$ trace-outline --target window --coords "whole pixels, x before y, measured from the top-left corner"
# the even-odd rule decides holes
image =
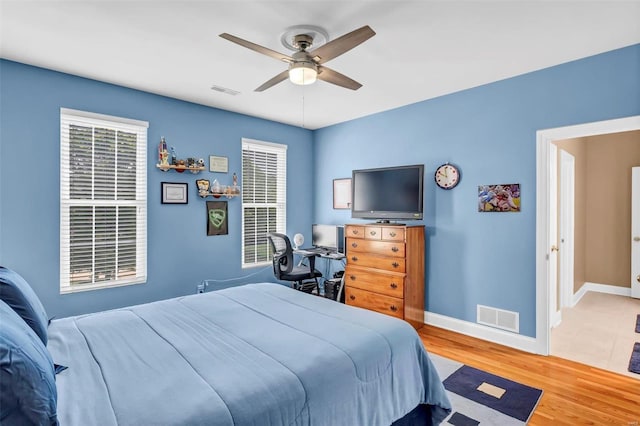
[[[267,235],[270,232],[286,233],[286,145],[243,139],[242,146],[242,266],[247,267],[267,264],[271,262],[271,257]]]
[[[146,282],[147,261],[146,256],[147,219],[146,152],[148,123],[139,121],[90,113],[62,108],[60,115],[61,130],[60,197],[60,292],[65,293]]]

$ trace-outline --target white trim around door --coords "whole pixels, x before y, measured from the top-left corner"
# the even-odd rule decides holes
[[[550,318],[549,313],[549,282],[550,278],[549,261],[549,255],[552,244],[549,233],[550,221],[549,205],[550,187],[549,169],[551,160],[549,147],[552,142],[559,140],[636,130],[640,130],[640,116],[622,118],[551,129],[540,130],[536,133],[537,171],[536,183],[537,187],[536,196],[536,335],[535,352],[544,355],[549,355]]]

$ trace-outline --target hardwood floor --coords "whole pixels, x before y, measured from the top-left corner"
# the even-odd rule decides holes
[[[529,425],[609,425],[640,426],[640,379],[631,378],[597,368],[552,356],[543,356],[532,354],[431,326],[425,325],[418,332],[428,351],[539,389],[543,390],[542,398],[530,420]]]

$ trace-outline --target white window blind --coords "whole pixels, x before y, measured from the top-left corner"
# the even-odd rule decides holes
[[[242,267],[262,265],[271,262],[271,257],[267,234],[271,232],[286,233],[286,145],[257,141],[243,138],[242,145]]]
[[[147,197],[146,176],[147,122],[114,117],[62,108],[60,115],[61,130],[60,197],[60,292],[64,293],[146,282],[147,258]]]

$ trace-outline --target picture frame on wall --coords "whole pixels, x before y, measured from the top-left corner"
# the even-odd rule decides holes
[[[206,201],[207,219],[207,236],[220,235],[228,235],[228,228],[227,201]]]
[[[338,179],[333,179],[333,209],[350,209],[352,200],[351,189],[351,178],[342,178]]]
[[[521,212],[521,195],[520,184],[500,184],[478,185],[478,212]]]
[[[210,172],[224,173],[228,173],[228,157],[209,155],[209,163],[210,169],[209,167]]]
[[[188,183],[161,182],[161,204],[188,204]]]

